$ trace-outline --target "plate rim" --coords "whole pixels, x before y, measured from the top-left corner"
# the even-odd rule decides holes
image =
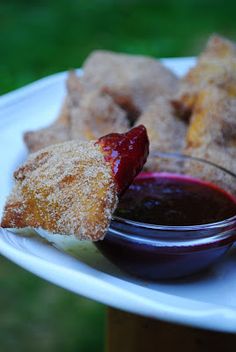
[[[10,233],[4,229],[0,229],[0,246],[0,253],[21,267],[42,278],[58,286],[103,304],[119,309],[152,318],[179,324],[217,331],[236,333],[236,308],[199,301],[162,292],[158,292],[159,296],[159,301],[153,303],[154,300],[147,296],[144,305],[144,296],[129,291],[129,306],[123,304],[120,300],[116,301],[110,296],[112,292],[118,298],[122,297],[127,299],[127,288],[118,287],[116,281],[124,281],[116,277],[113,277],[113,283],[105,281],[103,277],[109,277],[110,275],[90,267],[89,270],[93,272],[93,275],[88,275],[82,271],[78,271],[74,269],[61,266],[53,262],[27,252],[23,252],[19,249],[15,248],[4,240],[4,232]],[[66,277],[72,279],[76,277],[75,281],[81,285],[72,287],[69,282],[61,281],[60,277],[64,275],[63,271],[66,275]],[[170,296],[183,305],[177,307],[171,302],[162,300]],[[94,284],[96,280],[96,287],[100,291],[89,290]],[[68,256],[53,247],[52,250],[58,252],[58,255]],[[88,265],[81,262],[78,259],[72,258],[86,268]],[[126,282],[129,287],[136,286],[136,284]],[[101,294],[105,289],[108,294],[106,297]],[[144,307],[140,311],[140,298]],[[148,288],[144,288],[145,291],[155,291]],[[15,237],[22,238],[15,234],[10,234]],[[54,276],[56,272],[58,276]]]

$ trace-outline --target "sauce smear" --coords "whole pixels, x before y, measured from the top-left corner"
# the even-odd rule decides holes
[[[127,219],[140,222],[160,225],[179,226],[183,226],[207,224],[221,221],[236,215],[236,200],[228,193],[221,189],[216,185],[186,176],[164,173],[142,173],[137,177],[133,183],[127,190],[120,200],[119,205],[114,215]]]

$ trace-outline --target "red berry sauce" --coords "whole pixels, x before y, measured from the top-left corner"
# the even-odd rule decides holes
[[[236,222],[234,216],[236,212],[236,200],[228,193],[213,184],[186,176],[164,173],[142,173],[134,181],[121,198],[115,215],[121,218],[114,217],[107,234],[103,240],[95,244],[104,255],[121,269],[128,273],[148,280],[181,278],[198,272],[209,267],[225,254],[236,239]],[[207,225],[230,218],[232,219],[212,226]],[[133,220],[138,222],[124,221],[123,219]],[[196,225],[191,227],[184,228],[183,226]],[[157,224],[152,226],[148,224]]]
[[[110,134],[100,138],[96,144],[99,144],[102,148],[105,155],[105,160],[111,163],[114,177],[117,185],[118,192],[121,193],[128,187],[135,177],[141,170],[147,158],[149,150],[149,142],[147,134],[146,129],[143,125],[141,125],[132,129],[128,132],[123,134],[115,133]]]
[[[122,197],[115,215],[120,217],[135,221],[159,225],[179,226],[198,225],[218,222],[236,215],[236,200],[232,196],[213,184],[186,176],[163,173],[144,173],[138,176]]]

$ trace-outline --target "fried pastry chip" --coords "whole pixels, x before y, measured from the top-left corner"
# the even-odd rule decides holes
[[[83,94],[79,77],[75,73],[73,70],[69,74],[67,82],[67,89],[68,93],[58,118],[51,126],[35,131],[26,132],[24,135],[24,140],[30,152],[34,152],[39,150],[46,146],[67,141],[76,139],[85,140],[92,140],[100,137],[110,132],[114,132],[123,133],[129,128],[129,124],[127,116],[127,112],[114,102],[111,96],[100,90],[94,90]]]
[[[193,113],[188,130],[186,138],[186,142],[185,153],[208,160],[212,162],[236,173],[236,166],[235,162],[236,154],[236,99],[230,97],[226,91],[215,87],[209,86],[209,87],[201,91],[196,99]]]
[[[63,235],[63,242],[70,238],[96,240],[103,238],[111,220],[112,214],[117,205],[119,195],[130,184],[145,162],[148,154],[148,139],[145,127],[139,126],[124,134],[113,134],[102,137],[96,142],[72,141],[47,147],[37,153],[31,154],[25,164],[14,173],[15,186],[6,203],[1,225],[4,228],[20,230],[32,229],[42,236],[54,243],[57,239],[53,234]]]
[[[126,112],[117,105],[109,95],[96,91],[92,91],[82,97],[81,101],[79,106],[72,106],[70,111],[71,121],[71,139],[92,140],[101,137],[101,135],[109,133],[109,131],[121,133],[126,131],[129,127],[128,121],[126,117]]]
[[[236,44],[227,39],[217,35],[213,35],[209,40],[204,51],[199,57],[196,64],[187,74],[182,80],[180,84],[180,90],[173,102],[182,115],[189,115],[194,105],[198,92],[210,85],[221,88],[226,91],[229,96],[236,97]]]
[[[169,99],[165,97],[158,97],[153,101],[141,116],[138,122],[146,126],[150,142],[150,152],[160,151],[164,152],[177,151],[181,151],[183,146],[187,127],[186,123],[181,119],[175,116],[174,110],[171,103]]]
[[[142,112],[152,100],[159,96],[171,96],[176,93],[179,81],[176,75],[155,59],[149,57],[116,53],[105,51],[94,51],[86,60],[83,67],[84,74],[81,80],[84,91],[92,90],[96,87],[102,89],[109,93],[118,104],[131,111],[131,114],[137,115],[138,111]]]
[[[91,90],[86,93],[79,95],[79,90],[82,87],[79,84],[75,85],[75,81],[80,79],[71,73],[68,80],[68,95],[70,115],[70,139],[92,140],[100,137],[105,134],[113,132],[124,133],[129,127],[129,125],[126,112],[119,105],[115,103],[111,96],[100,90]]]
[[[51,125],[47,127],[34,131],[29,131],[25,133],[23,137],[29,151],[31,152],[35,152],[47,146],[55,144],[64,142],[70,140],[70,117],[68,103],[68,99],[65,99],[57,120]]]
[[[165,169],[167,165],[167,160],[160,159],[154,152],[181,152],[184,145],[185,138],[187,127],[187,125],[184,120],[179,118],[175,115],[175,111],[172,105],[170,100],[166,97],[158,97],[153,101],[141,116],[139,120],[141,124],[144,124],[147,130],[150,142],[150,154],[147,162],[145,165],[145,170],[150,171],[156,170],[156,171]]]

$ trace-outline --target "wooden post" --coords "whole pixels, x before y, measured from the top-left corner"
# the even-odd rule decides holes
[[[106,352],[171,352],[175,351],[184,352],[236,352],[236,334],[229,334],[198,329],[164,322],[128,313],[111,308],[108,308],[108,319]]]

